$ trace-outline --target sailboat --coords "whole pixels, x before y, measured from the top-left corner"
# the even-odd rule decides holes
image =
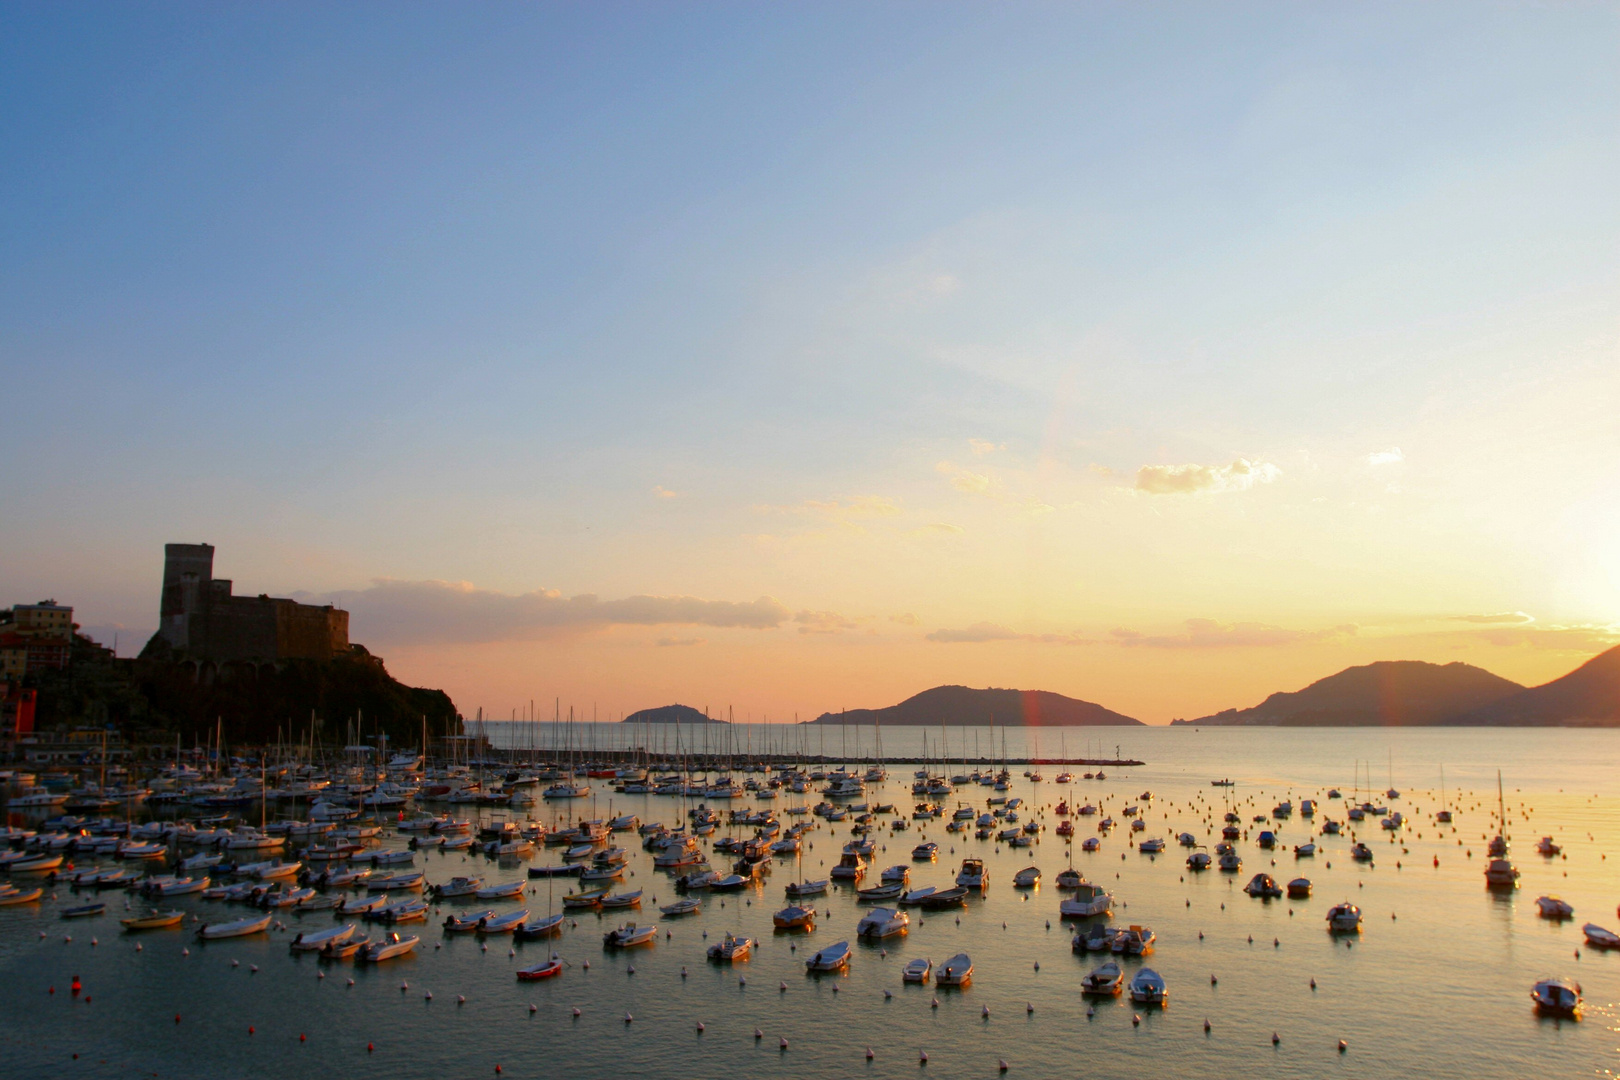
[[[1490,843],[1488,851],[1491,858],[1484,872],[1488,888],[1496,889],[1512,889],[1518,886],[1519,872],[1507,858],[1509,846],[1506,834],[1505,800],[1503,794],[1501,775],[1499,769],[1498,774],[1499,804],[1499,833]]]

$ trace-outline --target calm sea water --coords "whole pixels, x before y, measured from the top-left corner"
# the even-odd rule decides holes
[[[912,864],[914,885],[948,883],[966,853],[988,859],[992,888],[960,913],[914,914],[910,935],[880,947],[857,945],[848,977],[806,977],[801,961],[811,950],[852,936],[862,908],[844,891],[820,899],[820,927],[808,937],[773,934],[769,919],[795,869],[788,861],[757,891],[708,898],[700,915],[661,921],[651,898],[667,904],[676,893],[634,840],[627,888],[648,890],[640,921],[661,923],[656,945],[624,953],[604,953],[600,935],[626,917],[583,916],[558,940],[537,944],[443,936],[430,922],[420,955],[381,966],[326,965],[286,949],[297,928],[330,926],[329,913],[287,917],[288,932],[203,945],[178,931],[120,935],[123,894],[102,894],[111,910],[95,921],[61,922],[69,891],[35,908],[0,908],[0,1049],[7,1075],[246,1077],[366,1076],[503,1077],[994,1077],[1003,1058],[1012,1077],[1242,1076],[1247,1077],[1614,1077],[1620,1070],[1620,957],[1584,947],[1581,923],[1620,924],[1620,732],[1548,731],[1041,730],[1041,753],[1078,755],[1101,739],[1148,764],[1068,787],[1016,778],[1014,788],[1051,828],[1058,799],[1095,802],[1115,815],[1149,789],[1148,831],[1172,845],[1157,858],[1137,853],[1123,827],[1086,854],[1047,831],[1033,849],[1011,850],[920,823],[887,842],[875,866]],[[1351,836],[1322,838],[1315,860],[1241,844],[1242,874],[1187,873],[1175,833],[1217,828],[1228,801],[1248,819],[1284,798],[1322,797],[1330,785],[1352,794],[1360,762],[1379,793],[1393,782],[1411,826],[1394,842],[1370,819],[1360,833],[1378,855],[1370,867],[1348,859]],[[1147,962],[1166,977],[1171,1001],[1161,1010],[1102,1000],[1091,1018],[1077,987],[1099,958],[1072,954],[1051,879],[1070,862],[1117,895],[1115,922],[1152,925],[1159,943]],[[1503,770],[1520,891],[1505,897],[1486,892],[1481,875],[1498,768]],[[941,960],[961,950],[975,959],[974,985],[960,992],[902,985],[901,967],[916,955]],[[1532,981],[1560,973],[1582,982],[1588,1008],[1580,1023],[1537,1018],[1527,996]],[[674,823],[681,802],[657,796],[597,797],[532,815],[624,813]],[[475,870],[492,880],[520,877],[525,868],[457,854],[417,856],[432,881]],[[1309,901],[1251,901],[1240,887],[1257,871],[1314,879]],[[751,962],[723,967],[704,961],[705,945],[729,929],[763,939]],[[1351,949],[1327,935],[1325,909],[1344,898],[1362,906],[1366,927]],[[804,856],[806,873],[824,877],[847,831],[824,823]],[[511,973],[555,950],[572,966],[550,983],[518,984]],[[1561,894],[1577,912],[1562,925],[1537,919],[1534,898]],[[874,800],[910,805],[908,769],[898,769]],[[884,732],[889,754],[920,752],[920,730]],[[1456,832],[1433,825],[1442,764]],[[943,846],[937,865],[910,863],[909,849],[925,835]],[[1032,863],[1046,876],[1038,891],[1014,890],[1011,875]],[[1283,844],[1303,843],[1309,825],[1297,815],[1280,826]],[[227,908],[188,896],[175,905],[218,919]],[[1546,860],[1532,846],[1544,834],[1564,844],[1565,857]],[[541,914],[553,903],[540,879],[525,903]],[[945,802],[983,805],[990,789],[971,787]],[[1077,841],[1092,833],[1095,819],[1077,818]],[[65,991],[76,974],[86,991],[77,1002]],[[1343,804],[1330,802],[1318,815],[1344,819]],[[1238,782],[1230,791],[1208,785],[1217,776]]]

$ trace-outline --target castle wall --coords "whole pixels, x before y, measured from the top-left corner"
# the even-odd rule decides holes
[[[175,650],[188,658],[219,663],[292,659],[325,659],[348,651],[348,613],[328,606],[306,605],[284,598],[232,596],[232,581],[212,578],[213,546],[205,544],[168,544],[165,548],[165,566],[158,632]]]

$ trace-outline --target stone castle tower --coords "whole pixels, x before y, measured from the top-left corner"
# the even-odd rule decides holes
[[[300,659],[327,659],[349,651],[348,612],[327,606],[308,605],[262,594],[256,597],[234,596],[230,579],[215,579],[212,575],[214,547],[208,544],[166,544],[158,637],[169,644],[179,658],[219,662]]]

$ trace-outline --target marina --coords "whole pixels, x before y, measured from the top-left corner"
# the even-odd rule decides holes
[[[1347,815],[1355,793],[1303,732],[1133,731],[1152,764],[1100,781],[1060,783],[1008,768],[1005,785],[951,782],[958,765],[930,769],[950,791],[912,795],[919,778],[883,759],[848,762],[861,790],[839,798],[840,822],[813,767],[778,774],[742,760],[727,763],[738,784],[780,780],[785,798],[723,800],[715,829],[695,844],[698,864],[658,869],[659,837],[708,817],[707,795],[625,794],[625,778],[597,778],[585,800],[521,810],[420,800],[353,819],[377,827],[353,857],[310,866],[301,856],[322,837],[310,831],[271,858],[229,857],[207,868],[224,894],[172,890],[175,863],[207,847],[170,833],[164,858],[126,861],[67,844],[55,871],[8,875],[40,897],[0,909],[0,959],[9,1052],[31,1072],[72,1063],[81,1075],[127,1075],[131,1070],[297,1077],[316,1052],[325,1067],[458,1071],[475,1059],[507,1076],[544,1075],[564,1061],[573,1075],[609,1077],[622,1066],[654,1070],[702,1025],[704,1061],[775,1076],[909,1075],[925,1052],[933,1074],[1048,1073],[1050,1056],[1084,1050],[1087,1075],[1130,1077],[1144,1052],[1173,1072],[1212,1069],[1281,1078],[1350,1056],[1360,1076],[1471,1076],[1553,1060],[1570,1076],[1615,1059],[1617,877],[1606,855],[1620,856],[1620,801],[1603,793],[1608,769],[1620,764],[1620,737],[1608,732],[1340,733],[1356,743],[1396,741],[1409,774],[1434,757],[1435,790],[1411,783],[1394,804],[1407,820],[1399,834]],[[414,837],[462,827],[476,835],[585,836],[582,865],[622,866],[625,884],[579,891],[546,875],[543,857],[417,847],[414,866],[396,864]],[[1145,843],[1153,835],[1177,836],[1182,852],[1229,843],[1254,869],[1249,877],[1189,873],[1185,857]],[[1035,827],[1029,847],[945,829],[967,810]],[[1489,1069],[1480,1050],[1460,1043],[1439,1060],[1426,1047],[1434,1027],[1494,1026]],[[55,807],[8,811],[16,851],[38,850]],[[99,890],[100,871],[131,867],[172,912],[143,907],[138,890]],[[751,836],[791,825],[801,844],[772,853],[745,875]],[[1143,830],[1107,829],[1089,853],[1058,825],[1112,819],[1148,822]],[[854,857],[877,885],[841,879],[789,889]],[[1514,890],[1485,887],[1493,845],[1521,876]],[[610,1037],[622,1053],[616,1067],[596,1066],[590,1043]],[[1450,822],[1436,822],[1440,759],[1447,768]],[[453,1043],[469,1024],[488,1033],[474,1051]],[[1559,741],[1580,738],[1581,763],[1559,761]],[[134,816],[132,833],[168,829],[149,813]],[[1503,795],[1495,789],[1495,760],[1513,761]],[[932,863],[909,861],[917,843],[938,844]],[[612,908],[634,902],[654,915],[626,920]],[[342,867],[376,862],[386,869],[350,878]],[[921,821],[905,811],[927,803],[941,812]],[[1373,989],[1410,979],[1398,999]],[[1352,859],[1351,844],[1366,844],[1374,858]],[[276,809],[299,821],[296,800]],[[676,878],[702,885],[682,896]]]

